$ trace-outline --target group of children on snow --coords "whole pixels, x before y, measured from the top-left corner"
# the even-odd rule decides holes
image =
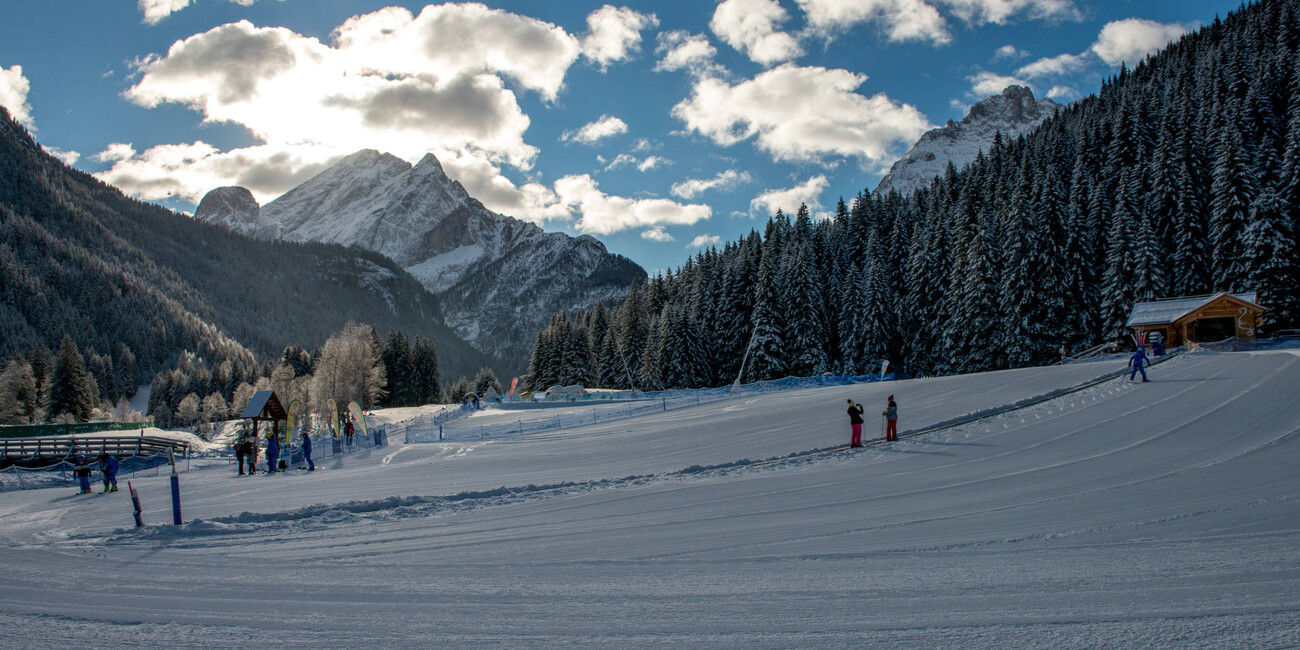
[[[245,475],[245,465],[247,465],[247,475],[257,474],[257,460],[259,453],[259,446],[256,436],[241,435],[234,446],[236,458],[239,466],[239,475]],[[271,435],[267,437],[266,448],[267,468],[265,473],[274,473],[287,469],[287,463],[279,458],[281,452],[278,431],[274,431]],[[309,430],[302,433],[302,441],[301,446],[308,471],[314,471],[315,467],[311,457],[312,449],[312,443]]]
[[[118,459],[104,451],[99,455],[98,460],[103,477],[104,493],[118,491],[117,478],[119,463]],[[92,471],[90,462],[82,455],[78,455],[73,473],[78,479],[80,487],[79,495],[91,493],[90,478]]]

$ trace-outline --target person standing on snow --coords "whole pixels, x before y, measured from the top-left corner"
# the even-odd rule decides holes
[[[345,422],[344,429],[345,438],[347,447],[351,447],[353,443],[353,439],[355,431],[354,425],[350,415],[349,415]]]
[[[259,447],[256,435],[250,437],[246,444],[246,449],[245,453],[248,464],[248,474],[252,475],[256,474],[256,465],[259,452]]]
[[[79,494],[88,494],[92,492],[90,481],[91,469],[83,454],[76,457],[76,465],[74,470],[74,474],[78,479],[80,486],[80,490]]]
[[[888,398],[887,409],[881,413],[887,419],[886,441],[898,441],[897,430],[898,407],[892,394]]]
[[[314,464],[311,458],[312,445],[309,431],[304,430],[302,437],[302,447],[308,471],[314,471]]]
[[[266,452],[268,465],[267,473],[275,473],[277,470],[277,463],[279,455],[279,443],[277,434],[274,432],[267,438],[267,448]]]
[[[99,460],[103,474],[103,480],[104,488],[103,493],[114,492],[118,491],[116,476],[119,466],[119,461],[113,456],[104,451],[99,455]]]
[[[850,446],[854,448],[862,446],[861,438],[862,432],[864,406],[854,403],[853,399],[847,399],[847,413],[850,419],[851,427],[851,442]]]
[[[1149,382],[1145,370],[1145,366],[1149,365],[1148,357],[1146,355],[1145,346],[1139,346],[1135,352],[1130,358],[1128,365],[1133,368],[1130,374],[1130,381],[1133,381],[1139,372],[1142,374],[1142,382]]]
[[[245,469],[247,445],[247,437],[246,433],[241,433],[234,446],[238,467],[238,475],[245,475]]]

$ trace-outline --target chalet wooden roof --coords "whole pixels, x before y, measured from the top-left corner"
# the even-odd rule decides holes
[[[240,417],[245,419],[268,420],[273,421],[287,419],[287,412],[273,390],[265,390],[256,392],[250,400]]]
[[[1136,303],[1127,322],[1127,327],[1170,324],[1175,323],[1196,311],[1222,298],[1227,297],[1242,302],[1262,312],[1264,308],[1258,305],[1256,292],[1230,294],[1225,291],[1207,296],[1183,297]]]

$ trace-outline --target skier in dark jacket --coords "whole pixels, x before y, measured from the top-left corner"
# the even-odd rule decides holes
[[[267,447],[266,451],[268,466],[268,473],[275,473],[277,470],[277,465],[280,447],[277,435],[273,432],[267,439]]]
[[[110,455],[106,452],[100,452],[99,460],[103,474],[104,492],[105,493],[118,491],[117,481],[116,477],[119,465],[119,461],[114,456]]]
[[[242,432],[239,436],[234,446],[238,467],[238,471],[239,475],[245,475],[245,468],[248,452],[248,437],[247,432]],[[247,463],[250,467],[252,463]]]
[[[887,422],[886,441],[898,441],[897,429],[898,407],[892,394],[888,398],[887,409],[881,414],[886,418]]]
[[[1139,371],[1142,375],[1142,382],[1149,382],[1144,367],[1150,364],[1145,351],[1145,346],[1139,346],[1135,352],[1130,358],[1128,365],[1133,368],[1130,374],[1130,381],[1134,380]]]
[[[302,437],[302,449],[304,454],[304,458],[308,466],[308,471],[314,471],[314,464],[311,457],[312,448],[312,444],[309,431],[304,431]]]
[[[79,479],[80,490],[79,494],[88,494],[92,492],[90,482],[91,468],[84,455],[78,455],[76,458],[76,465],[74,471],[74,475]]]
[[[350,448],[353,444],[353,438],[355,434],[355,428],[352,420],[349,415],[344,426],[344,430],[346,445]]]
[[[861,447],[862,443],[861,439],[862,431],[864,406],[854,403],[853,399],[847,399],[847,413],[850,419],[851,427],[851,447]]]

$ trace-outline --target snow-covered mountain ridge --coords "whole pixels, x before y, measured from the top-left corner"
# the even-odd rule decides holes
[[[972,106],[961,122],[950,121],[944,126],[927,132],[894,164],[875,189],[877,193],[895,190],[902,194],[908,194],[926,185],[936,176],[942,175],[949,161],[959,169],[974,160],[979,151],[987,151],[999,131],[1006,138],[1013,138],[1034,127],[1053,114],[1060,105],[1048,98],[1035,99],[1031,89],[1013,84],[999,94],[984,99]]]
[[[244,187],[222,187],[209,192],[199,204],[195,218],[217,223],[259,238],[352,245],[384,254],[404,267],[442,300],[447,322],[478,349],[500,355],[505,362],[522,365],[534,335],[555,311],[588,307],[597,301],[621,299],[632,282],[645,278],[645,271],[626,258],[610,254],[601,242],[589,236],[574,237],[561,233],[546,233],[537,225],[488,210],[456,181],[448,177],[436,157],[429,153],[414,166],[390,154],[362,149],[262,207]]]

